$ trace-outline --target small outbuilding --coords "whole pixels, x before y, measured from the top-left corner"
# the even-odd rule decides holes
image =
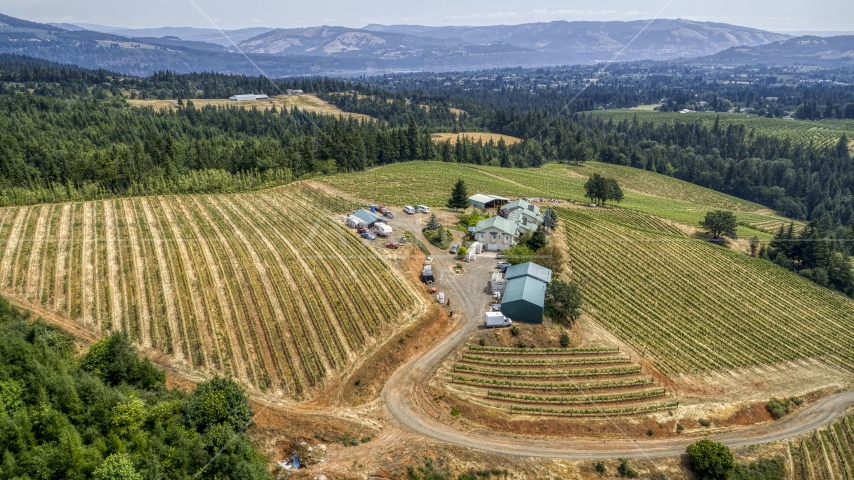
[[[510,201],[509,199],[492,195],[478,194],[469,197],[468,201],[469,205],[473,206],[480,209],[485,209],[496,208]]]
[[[352,217],[353,216],[361,220],[368,228],[372,228],[376,223],[387,223],[387,219],[364,209],[360,209],[353,213]]]
[[[234,101],[252,101],[265,99],[270,98],[265,94],[242,94],[240,95],[235,95],[229,98],[229,100]]]

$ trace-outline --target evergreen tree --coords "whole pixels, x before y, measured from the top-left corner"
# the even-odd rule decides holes
[[[553,208],[550,207],[545,210],[543,217],[543,226],[551,230],[557,227],[559,220],[557,214]]]
[[[437,219],[436,214],[432,213],[428,220],[426,227],[427,230],[432,231],[438,230],[441,226]]]
[[[529,248],[535,252],[536,252],[545,247],[547,242],[544,228],[539,228],[535,230],[526,243]]]
[[[448,208],[456,209],[456,210],[468,208],[468,196],[467,188],[463,179],[458,179],[454,187],[450,198],[447,203]]]

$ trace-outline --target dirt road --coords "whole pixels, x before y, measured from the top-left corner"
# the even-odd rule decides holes
[[[437,420],[419,407],[418,397],[424,395],[428,383],[441,362],[455,347],[479,327],[481,312],[486,311],[489,298],[485,290],[488,272],[492,272],[495,262],[491,255],[485,255],[467,266],[467,273],[463,276],[454,275],[449,268],[455,261],[446,253],[438,251],[420,235],[422,218],[402,216],[396,218],[396,228],[403,226],[422,240],[434,253],[434,271],[442,273],[436,283],[464,314],[464,325],[440,341],[432,348],[398,369],[388,380],[382,393],[385,407],[398,426],[432,439],[478,450],[514,456],[575,459],[640,458],[679,455],[685,452],[685,447],[699,438],[690,436],[655,440],[614,439],[605,441],[601,440],[567,439],[525,436],[521,435],[510,436],[491,433],[462,432]],[[843,414],[854,402],[854,390],[826,398],[779,421],[717,435],[711,438],[733,447],[778,441],[809,432],[828,424]]]

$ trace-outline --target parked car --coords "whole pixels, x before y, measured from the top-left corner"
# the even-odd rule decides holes
[[[503,265],[499,267],[501,273],[505,273],[509,265]]]
[[[498,261],[497,266],[498,268],[505,267],[509,266],[510,264],[508,262],[504,261]]]
[[[493,304],[492,307],[492,311],[500,311],[501,309],[501,305],[500,303],[498,304]]]
[[[451,247],[448,253],[455,254],[459,251],[460,245],[459,243],[454,243]]]
[[[394,219],[394,215],[390,210],[386,210],[382,212],[384,216],[390,219]]]
[[[502,252],[497,252],[495,258],[497,259],[501,259],[505,258],[505,254]]]
[[[361,237],[365,239],[371,240],[375,240],[377,237],[374,235],[368,232],[366,232],[361,234]]]
[[[361,234],[368,233],[371,231],[367,228],[361,227],[357,229],[357,232]]]
[[[407,215],[408,214],[412,215],[416,213],[415,208],[414,208],[411,206],[408,205],[404,207],[404,211]]]
[[[419,212],[424,213],[430,213],[430,209],[428,206],[422,205],[418,205],[417,208]]]

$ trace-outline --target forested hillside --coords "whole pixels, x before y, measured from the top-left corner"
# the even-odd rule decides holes
[[[251,423],[252,410],[242,389],[231,380],[218,378],[199,384],[192,393],[165,388],[165,374],[146,360],[140,360],[135,349],[125,335],[115,334],[96,343],[81,356],[71,336],[41,321],[35,322],[0,297],[0,443],[4,450],[0,473],[1,478],[143,479],[238,478],[269,479],[265,459],[255,449],[244,431]]]
[[[307,175],[357,171],[377,165],[418,159],[514,167],[537,167],[549,162],[579,162],[593,159],[655,171],[760,203],[794,219],[815,220],[827,215],[831,226],[849,226],[854,215],[854,172],[846,136],[828,144],[804,143],[771,132],[757,133],[742,125],[688,121],[654,122],[627,120],[617,122],[556,108],[559,97],[546,93],[527,94],[529,107],[516,109],[512,100],[520,92],[506,91],[510,104],[497,104],[470,94],[389,91],[357,83],[326,79],[305,79],[272,83],[262,78],[207,74],[177,75],[166,72],[144,79],[123,77],[109,72],[59,68],[52,64],[37,65],[17,57],[4,57],[0,63],[4,85],[0,94],[0,203],[14,204],[144,193],[234,191],[284,182]],[[237,91],[262,91],[266,88],[298,88],[315,93],[347,111],[370,115],[380,122],[356,122],[300,112],[207,107],[195,109],[190,98],[224,96]],[[746,99],[777,92],[776,102],[826,102],[821,111],[844,116],[854,100],[853,88],[818,85],[811,87],[736,85],[720,91]],[[522,143],[433,142],[432,132],[490,131],[524,139]],[[129,107],[124,98],[178,98],[183,107],[173,112]],[[626,87],[618,83],[588,90],[600,102],[625,98]],[[472,91],[486,91],[492,83],[476,84]]]

